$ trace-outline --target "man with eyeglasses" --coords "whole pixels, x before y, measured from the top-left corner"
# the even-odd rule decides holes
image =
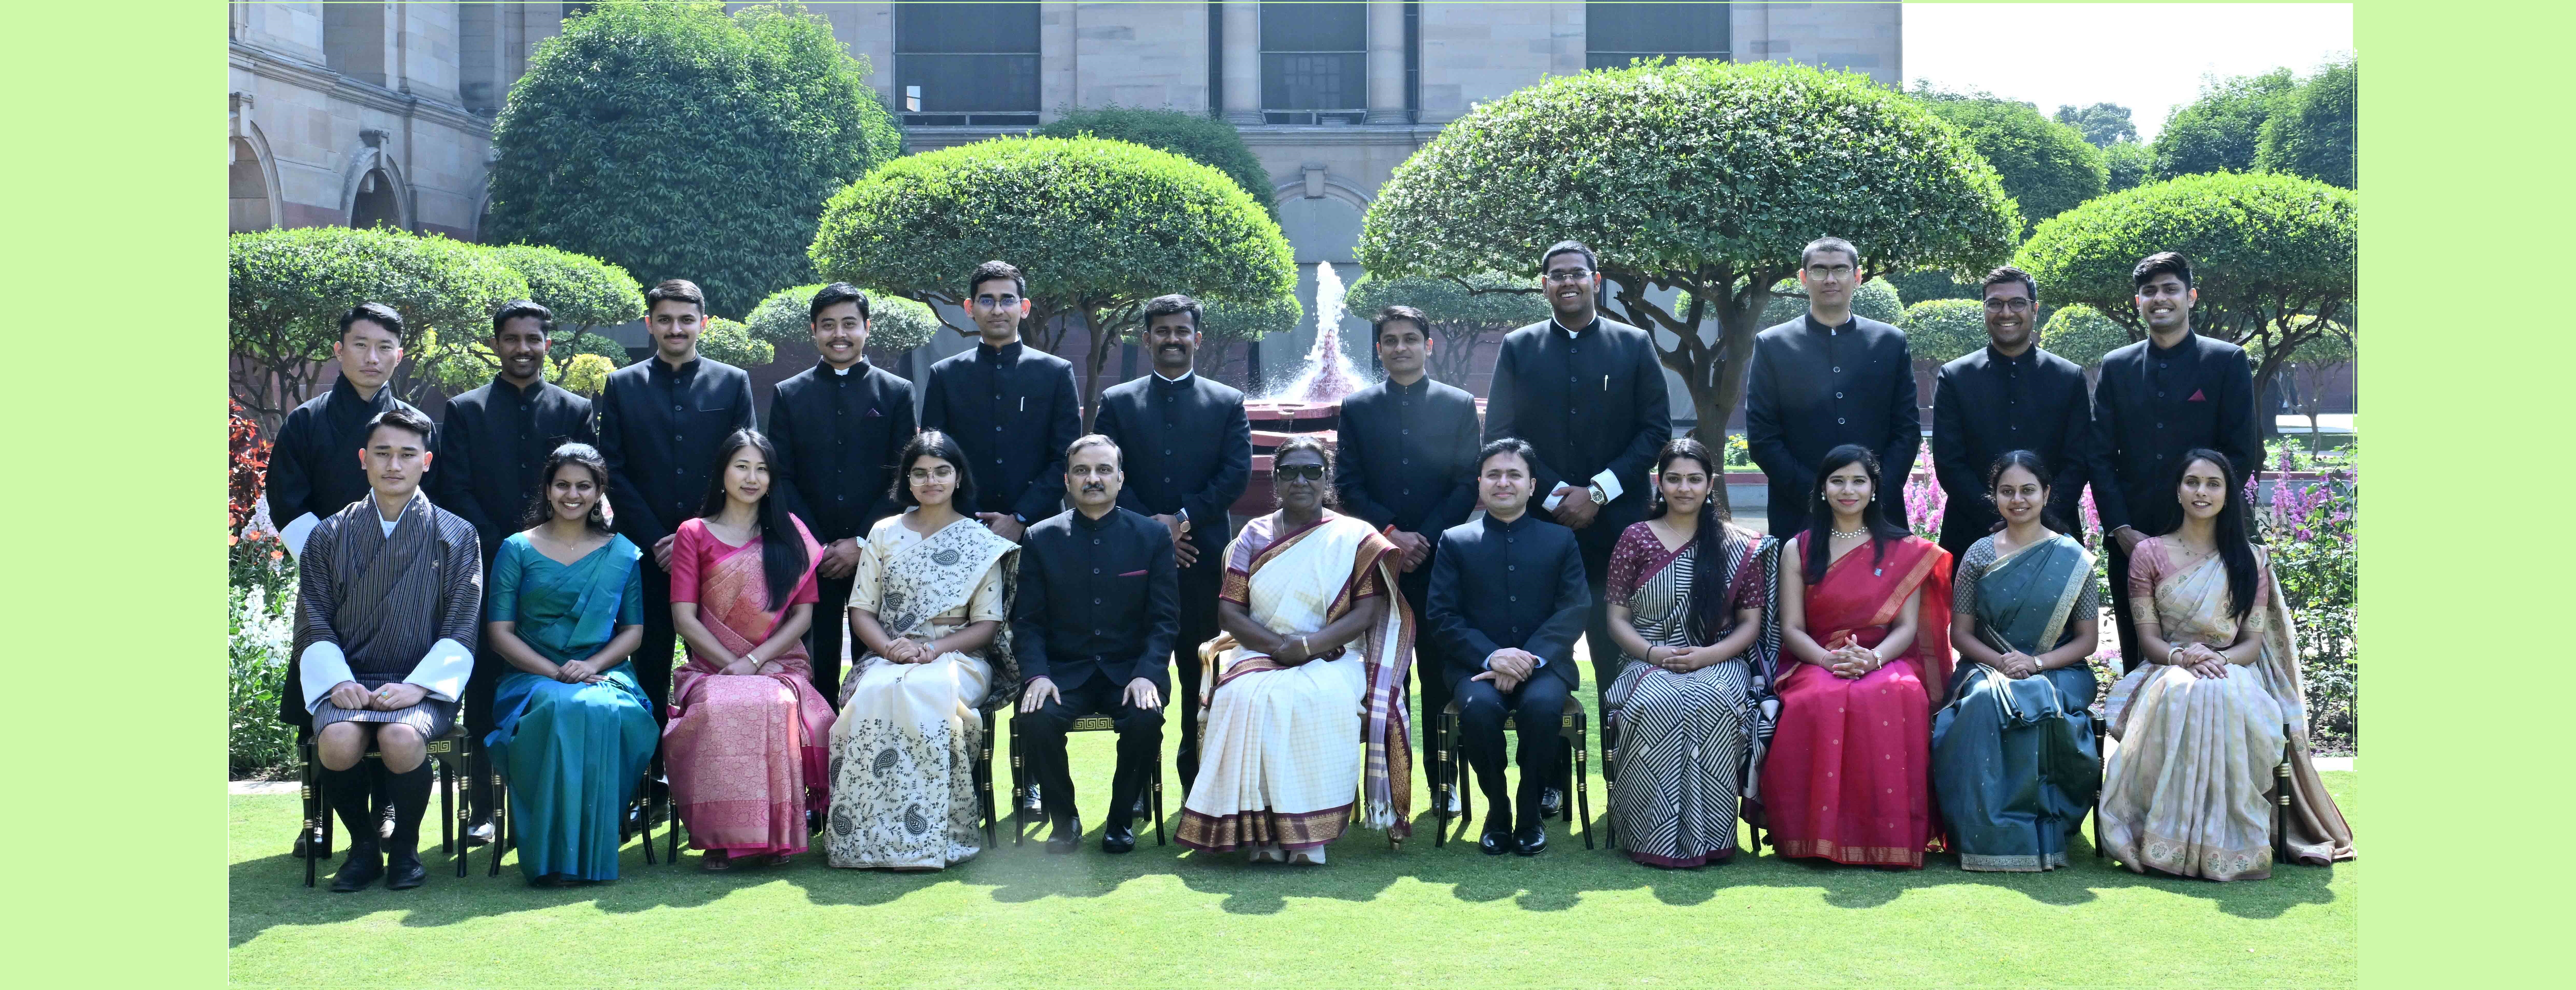
[[[1025,683],[1017,717],[1033,750],[1033,767],[1050,825],[1049,852],[1074,852],[1082,832],[1065,753],[1065,737],[1076,718],[1092,714],[1109,715],[1119,740],[1102,848],[1112,854],[1134,849],[1133,815],[1158,758],[1165,699],[1170,693],[1164,666],[1171,655],[1182,615],[1172,532],[1166,525],[1119,505],[1124,491],[1123,451],[1110,437],[1092,433],[1070,444],[1063,482],[1075,505],[1030,527],[1017,563],[1018,585],[1013,607],[1013,644]],[[1198,679],[1195,666],[1181,671],[1186,684]],[[1195,706],[1184,704],[1181,718],[1194,722]]]
[[[1507,333],[1496,359],[1483,436],[1487,443],[1506,437],[1522,438],[1532,449],[1527,469],[1535,484],[1528,502],[1551,521],[1574,530],[1591,593],[1585,636],[1599,686],[1611,683],[1622,659],[1607,630],[1605,583],[1610,553],[1626,527],[1645,518],[1653,460],[1661,446],[1672,438],[1666,381],[1650,337],[1641,329],[1599,316],[1595,302],[1604,280],[1594,251],[1571,239],[1551,246],[1541,257],[1542,288],[1553,311],[1552,318]]]
[[[1990,346],[1946,363],[1936,375],[1932,445],[1934,471],[1947,499],[1939,543],[1957,557],[2002,523],[1987,494],[1986,470],[2001,454],[2018,449],[2036,452],[2053,475],[2046,480],[2052,497],[2043,517],[2071,531],[2090,466],[2090,400],[2080,367],[2037,346],[2036,280],[2016,267],[1994,269],[1982,282],[1984,317]]]
[[[976,348],[935,362],[925,376],[920,429],[945,431],[966,453],[977,494],[977,505],[961,506],[998,534],[1017,543],[1028,526],[1061,510],[1064,451],[1080,432],[1080,412],[1070,362],[1025,346],[1019,327],[1031,308],[1022,271],[997,259],[978,266],[969,277],[967,310],[981,337]]]
[[[1194,352],[1201,341],[1202,304],[1188,295],[1172,294],[1154,298],[1143,307],[1144,342],[1152,352],[1152,375],[1110,387],[1100,397],[1094,431],[1121,446],[1123,462],[1135,470],[1117,493],[1119,505],[1168,528],[1179,566],[1180,623],[1170,651],[1180,673],[1179,700],[1184,712],[1197,712],[1199,645],[1218,636],[1218,600],[1225,570],[1222,556],[1229,536],[1228,507],[1244,494],[1250,478],[1252,448],[1243,392],[1193,373]],[[1176,763],[1184,789],[1197,778],[1199,728],[1195,718],[1183,719]]]
[[[2249,356],[2235,344],[2194,333],[2189,314],[2198,300],[2191,265],[2185,256],[2168,250],[2144,258],[2133,268],[2134,303],[2149,338],[2111,351],[2102,361],[2092,414],[2092,470],[2096,507],[2107,542],[2109,587],[2126,589],[2130,553],[2143,539],[2170,531],[2182,521],[2174,487],[2184,453],[2195,448],[2214,449],[2227,457],[2249,479],[2263,468]],[[2132,668],[2141,660],[2127,594],[2111,596],[2124,664]]]
[[[1857,443],[1877,453],[1883,482],[1876,498],[1885,520],[1904,525],[1903,489],[1922,441],[1912,360],[1904,334],[1894,326],[1853,314],[1852,300],[1862,276],[1856,249],[1845,239],[1828,236],[1811,241],[1802,251],[1799,281],[1809,300],[1808,314],[1757,333],[1748,374],[1746,429],[1751,456],[1767,476],[1769,534],[1785,539],[1809,528],[1808,508],[1820,458],[1835,446]]]

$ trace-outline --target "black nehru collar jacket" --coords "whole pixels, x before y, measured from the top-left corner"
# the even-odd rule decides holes
[[[998,348],[979,342],[974,349],[935,362],[925,375],[920,428],[947,432],[966,453],[977,493],[976,511],[1008,513],[1027,525],[1062,510],[1064,450],[1079,434],[1080,416],[1071,363],[1015,341]]]
[[[1500,648],[1520,648],[1542,658],[1541,672],[1563,678],[1569,689],[1580,685],[1579,665],[1571,662],[1574,642],[1583,635],[1590,599],[1583,562],[1573,531],[1530,512],[1507,524],[1490,515],[1442,532],[1427,595],[1428,628],[1447,659],[1447,675],[1452,685],[1485,670],[1487,657]]]
[[[2241,476],[2256,477],[2263,466],[2249,356],[2238,345],[2191,333],[2171,348],[2155,348],[2151,339],[2130,344],[2106,354],[2094,395],[2093,446],[2096,508],[2105,532],[2127,525],[2153,537],[2180,523],[2182,512],[2171,487],[2183,453],[2194,448],[2212,448],[2233,461]]]
[[[611,372],[597,404],[599,447],[612,475],[611,503],[616,530],[647,550],[697,513],[718,470],[719,447],[734,430],[755,426],[753,394],[748,374],[741,368],[699,356],[674,369],[657,355]]]
[[[372,495],[358,456],[365,443],[364,426],[378,414],[397,408],[420,411],[395,397],[390,385],[380,386],[371,398],[362,398],[343,376],[325,392],[291,410],[278,430],[264,484],[271,520],[280,529],[308,512],[323,521],[354,501]],[[435,463],[424,484],[436,484],[444,463]]]
[[[1635,327],[1597,316],[1578,332],[1549,318],[1507,333],[1498,353],[1483,434],[1486,441],[1508,436],[1530,442],[1538,460],[1530,466],[1538,482],[1531,506],[1537,512],[1558,485],[1584,486],[1605,469],[1620,481],[1621,493],[1593,524],[1612,535],[1643,516],[1653,461],[1659,448],[1672,438],[1665,375],[1647,333]]]
[[[1473,459],[1480,445],[1477,411],[1471,394],[1424,376],[1408,387],[1389,379],[1346,397],[1338,417],[1335,485],[1342,511],[1382,529],[1388,527],[1436,538],[1441,531],[1465,521],[1476,505]]]
[[[1063,511],[1030,527],[1022,542],[1013,612],[1013,644],[1024,678],[1049,677],[1060,689],[1069,690],[1101,677],[1120,687],[1141,676],[1168,697],[1167,667],[1179,624],[1178,582],[1169,530],[1145,516],[1114,506],[1097,521],[1076,510]]]
[[[893,461],[917,430],[912,384],[863,360],[850,369],[835,369],[819,359],[816,365],[780,382],[774,393],[765,429],[780,458],[771,470],[789,510],[803,519],[816,540],[826,543],[842,539],[863,539],[876,521],[901,511],[893,495]]]
[[[1200,567],[1222,567],[1218,558],[1228,535],[1227,510],[1248,487],[1253,452],[1243,392],[1193,374],[1174,381],[1155,374],[1112,386],[1103,392],[1093,430],[1119,444],[1125,478],[1118,505],[1146,516],[1186,514],[1192,522],[1190,537],[1200,552]]]
[[[437,504],[475,526],[486,560],[496,554],[504,537],[526,526],[526,515],[545,480],[538,475],[554,449],[565,442],[596,444],[592,401],[542,379],[521,388],[497,377],[485,385],[450,399],[441,425],[437,469],[426,479]]]
[[[1767,478],[1771,532],[1778,534],[1804,528],[1806,508],[1821,458],[1842,443],[1870,448],[1879,458],[1884,483],[1878,500],[1891,519],[1902,519],[1902,489],[1922,440],[1912,359],[1904,334],[1892,325],[1855,315],[1832,327],[1808,314],[1757,333],[1748,377],[1746,418],[1748,447]]]
[[[2091,466],[2090,401],[2081,368],[2034,345],[2009,358],[1990,345],[1943,365],[1936,377],[1932,447],[1934,471],[1947,499],[1940,542],[1961,554],[1999,520],[1989,497],[1986,475],[1995,458],[2015,449],[2037,453],[2050,470],[2050,514],[2071,527]]]

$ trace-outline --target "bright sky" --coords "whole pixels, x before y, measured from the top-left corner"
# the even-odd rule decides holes
[[[2354,51],[2350,4],[2274,4],[1907,3],[1903,11],[1903,69],[1907,86],[1922,78],[1948,89],[1979,89],[2037,105],[2047,115],[2064,103],[2081,107],[2104,101],[2130,107],[2142,141],[2153,140],[2169,109],[2196,99],[2203,74],[2226,76],[2255,74],[2286,66],[2302,78],[2331,57]]]

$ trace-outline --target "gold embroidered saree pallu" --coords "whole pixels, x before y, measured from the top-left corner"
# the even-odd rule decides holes
[[[1275,846],[1290,850],[1318,848],[1341,836],[1352,816],[1354,794],[1366,793],[1363,821],[1399,842],[1411,830],[1409,725],[1403,690],[1412,654],[1413,620],[1401,596],[1394,595],[1393,544],[1361,521],[1326,511],[1319,523],[1282,535],[1277,514],[1252,521],[1229,547],[1223,597],[1242,605],[1266,627],[1289,636],[1320,630],[1372,596],[1388,597],[1387,616],[1338,654],[1291,666],[1237,645],[1222,652],[1201,695],[1200,772],[1189,793],[1176,840],[1186,847],[1212,852]]]

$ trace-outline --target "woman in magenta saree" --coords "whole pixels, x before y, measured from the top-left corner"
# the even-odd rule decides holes
[[[706,851],[706,869],[725,869],[730,859],[752,857],[774,865],[807,848],[807,814],[827,808],[826,743],[835,712],[811,687],[810,663],[801,639],[818,596],[813,568],[822,548],[783,506],[768,498],[770,445],[757,431],[740,430],[730,440],[703,515],[679,526],[670,563],[674,625],[688,647],[689,661],[674,674],[670,716],[663,737],[673,799],[694,848]]]
[[[1820,467],[1809,518],[1817,521],[1782,553],[1779,595],[1784,650],[1798,661],[1780,676],[1778,725],[1760,774],[1760,811],[1781,856],[1822,858],[1842,863],[1919,869],[1939,826],[1930,786],[1930,728],[1951,668],[1948,644],[1950,558],[1947,552],[1881,518],[1874,495],[1880,483],[1876,459],[1863,447],[1848,444],[1828,452]]]

